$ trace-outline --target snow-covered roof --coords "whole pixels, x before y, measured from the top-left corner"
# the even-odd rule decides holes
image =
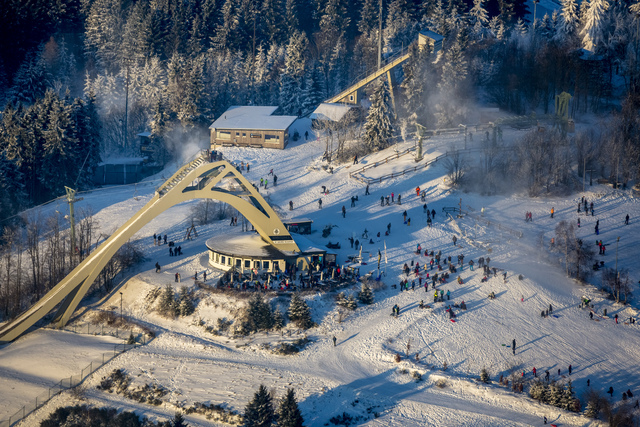
[[[298,118],[295,116],[281,116],[271,115],[277,110],[278,106],[232,106],[215,121],[212,124],[209,128],[214,129],[277,130],[285,130]]]
[[[218,236],[208,239],[205,243],[208,248],[213,251],[223,253],[231,256],[240,257],[265,258],[274,259],[280,259],[284,258],[284,254],[268,243],[263,240],[258,234],[245,234],[236,235],[228,234],[222,239]]]
[[[428,30],[423,30],[419,32],[422,35],[432,39],[436,42],[441,41],[445,38],[441,35],[432,31]]]
[[[291,219],[282,220],[283,224],[293,224],[309,222],[313,222],[311,219],[307,218],[299,217],[301,218],[296,217]]]
[[[293,239],[296,243],[301,252],[305,254],[314,253],[325,253],[327,252],[326,248],[321,248],[320,246],[306,238],[301,235],[294,233],[290,233]]]
[[[120,164],[138,164],[143,162],[145,158],[141,157],[126,157],[121,158],[109,158],[99,163],[98,165],[101,166],[109,164],[109,165]]]
[[[354,107],[353,105],[349,105],[337,103],[323,103],[319,105],[309,117],[312,119],[326,121],[340,121],[347,113],[350,109]]]

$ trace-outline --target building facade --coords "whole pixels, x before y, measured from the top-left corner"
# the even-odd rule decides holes
[[[284,149],[289,141],[289,129],[297,118],[296,116],[283,116],[273,115],[278,108],[277,106],[232,106],[224,113],[209,127],[211,131],[210,138],[212,151],[221,146],[246,146],[267,148]]]

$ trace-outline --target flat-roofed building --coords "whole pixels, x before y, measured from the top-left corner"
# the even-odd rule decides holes
[[[224,113],[209,127],[211,131],[210,138],[212,151],[219,146],[247,146],[282,149],[286,147],[289,141],[289,128],[297,118],[296,116],[285,116],[273,115],[278,108],[277,106],[232,106]]]

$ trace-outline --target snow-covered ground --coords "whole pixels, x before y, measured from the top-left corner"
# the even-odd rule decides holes
[[[618,265],[629,269],[632,280],[640,274],[635,243],[640,231],[637,202],[630,194],[599,185],[566,198],[489,197],[452,191],[444,184],[445,169],[441,164],[371,186],[369,196],[364,196],[364,184],[349,178],[349,172],[410,146],[412,141],[360,159],[360,165],[339,164],[330,175],[320,167],[325,142],[311,131],[310,141],[293,142],[284,151],[246,148],[223,148],[226,158],[252,164],[247,177],[256,183],[272,169],[278,176],[278,186],[261,191],[283,216],[312,218],[315,232],[309,238],[319,245],[339,241],[343,248],[337,250],[339,264],[357,251],[349,247],[348,236],[368,230],[374,244],[364,241],[363,252],[372,254],[371,262],[361,267],[361,274],[377,269],[376,253],[387,248],[386,274],[371,306],[361,307],[344,320],[339,317],[332,294],[311,294],[306,297],[318,326],[306,332],[311,343],[295,356],[280,356],[265,347],[304,336],[295,330],[285,336],[260,334],[239,340],[209,334],[201,324],[214,326],[219,317],[228,317],[241,302],[228,296],[198,290],[199,302],[194,315],[170,321],[150,311],[146,295],[154,286],[174,285],[174,273],[179,272],[185,285],[193,286],[192,274],[207,269],[206,239],[240,232],[225,221],[198,228],[197,239],[183,240],[191,222],[190,207],[197,202],[184,203],[157,217],[132,240],[143,248],[148,259],[124,285],[101,303],[101,307],[119,309],[122,291],[125,316],[156,330],[158,338],[109,362],[82,385],[82,393],[62,393],[28,418],[23,425],[36,425],[58,406],[75,404],[79,395],[89,403],[133,410],[155,420],[171,418],[179,406],[189,406],[195,402],[218,404],[241,413],[261,382],[281,396],[287,388],[294,387],[307,426],[326,425],[330,418],[347,412],[360,425],[407,426],[500,426],[541,425],[543,416],[559,425],[597,425],[584,417],[540,404],[497,385],[498,376],[523,371],[530,379],[531,369],[572,380],[579,396],[585,391],[587,378],[598,389],[614,388],[613,401],[619,401],[625,389],[640,395],[640,354],[639,327],[621,322],[638,313],[633,307],[616,305],[591,286],[582,286],[567,278],[557,255],[548,249],[555,225],[562,219],[575,221],[577,203],[583,195],[595,204],[595,217],[581,217],[579,235],[595,247],[594,222],[600,220],[601,237],[608,246],[607,255],[596,257],[612,267],[616,257],[616,238],[620,236]],[[0,388],[0,420],[48,386],[81,369],[90,359],[90,350],[100,354],[104,341],[94,337],[67,339],[65,333],[40,329],[0,349],[0,377],[3,385],[11,378],[11,387]],[[75,209],[91,206],[102,233],[110,234],[148,201],[162,177],[173,173],[168,169],[145,184],[107,188],[83,194]],[[433,291],[418,287],[417,278],[415,291],[402,292],[391,287],[405,277],[400,268],[413,260],[422,264],[430,258],[414,254],[417,244],[455,259],[462,252],[466,258],[460,286],[454,276],[438,289],[451,292],[451,301],[433,304]],[[157,384],[169,390],[161,406],[148,405],[96,389],[101,377],[120,367],[130,374],[134,385]],[[461,136],[439,136],[425,142],[426,159],[433,158],[454,146],[463,147]],[[371,178],[416,165],[408,154],[384,165],[363,172]],[[467,260],[491,257],[491,265],[501,269],[500,274],[483,283],[481,270],[469,271]],[[441,208],[458,206],[479,216],[482,206],[489,224],[466,217],[448,221]],[[153,246],[152,234],[163,233],[183,247],[184,257],[170,257],[166,246]],[[578,305],[583,294],[591,298],[599,314],[607,307],[610,318],[593,320]],[[427,205],[437,212],[433,228],[427,228],[421,200],[415,193],[416,186],[427,190]],[[450,322],[444,306],[465,300],[467,311],[456,310],[457,322]],[[402,194],[403,205],[380,206],[380,196]],[[190,425],[212,425],[203,416],[187,415]],[[482,367],[491,373],[492,385],[477,382]],[[521,239],[499,229],[495,223],[523,232]],[[524,132],[504,129],[504,140],[513,140]],[[322,238],[320,231],[328,224],[337,225],[328,238]],[[310,124],[303,119],[294,125],[302,136]],[[539,313],[552,304],[554,317],[542,318]],[[399,318],[389,316],[395,303],[402,309]],[[288,300],[282,296],[273,302],[286,309]],[[403,225],[402,214],[406,209],[412,225]],[[533,222],[523,222],[526,211],[533,212]],[[352,194],[360,197],[354,208],[349,207]],[[413,371],[421,372],[423,381],[414,381]],[[155,274],[154,262],[162,264],[162,273]],[[61,370],[46,369],[45,359]],[[513,339],[517,341],[515,356],[509,347]],[[328,196],[320,194],[323,185],[331,189]],[[629,226],[622,224],[627,213],[632,217]],[[384,231],[390,222],[391,234],[384,239]],[[617,313],[622,321],[616,325],[611,317]],[[452,246],[452,235],[458,235],[458,246]],[[347,207],[346,219],[340,215],[342,205]],[[420,299],[432,307],[419,309]],[[289,200],[294,201],[295,211],[288,211]],[[65,209],[50,204],[43,210]],[[323,208],[319,211],[317,201],[323,197]],[[441,389],[436,384],[443,379],[447,385]],[[551,207],[556,208],[553,220],[549,215]],[[486,299],[493,290],[496,300]]]

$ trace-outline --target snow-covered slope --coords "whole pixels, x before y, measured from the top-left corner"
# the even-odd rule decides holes
[[[325,142],[310,130],[311,140],[294,142],[284,151],[243,148],[224,148],[225,157],[250,162],[249,179],[256,183],[273,168],[279,185],[261,191],[285,216],[312,218],[316,232],[308,238],[319,245],[339,241],[338,262],[356,252],[346,239],[367,229],[374,242],[363,241],[363,252],[372,254],[371,262],[361,268],[361,274],[377,269],[376,251],[386,252],[388,262],[373,305],[360,308],[343,320],[337,312],[333,295],[311,294],[306,297],[318,326],[306,333],[311,342],[297,355],[280,357],[266,347],[304,336],[293,328],[292,335],[257,334],[243,340],[211,335],[198,322],[213,326],[219,317],[228,317],[241,302],[227,296],[198,291],[200,301],[195,315],[170,321],[150,312],[145,297],[154,286],[174,285],[174,274],[179,271],[185,284],[193,287],[192,273],[207,269],[205,239],[231,232],[226,221],[198,228],[198,239],[184,241],[192,203],[183,204],[156,218],[136,236],[149,259],[122,288],[125,315],[158,331],[158,337],[146,346],[127,352],[106,365],[83,384],[84,398],[92,404],[113,406],[160,419],[170,418],[178,407],[200,402],[218,404],[241,413],[261,382],[281,396],[286,388],[294,387],[307,425],[326,425],[331,417],[347,413],[360,425],[514,426],[542,424],[542,416],[560,425],[589,425],[589,420],[515,394],[496,384],[500,375],[524,372],[529,379],[534,366],[540,374],[549,369],[551,379],[572,379],[579,396],[590,378],[592,388],[614,388],[614,402],[640,381],[640,347],[638,326],[624,325],[622,320],[636,314],[635,309],[613,304],[592,287],[580,285],[567,278],[556,254],[548,250],[555,225],[562,219],[575,221],[577,203],[582,196],[594,201],[597,216],[583,217],[578,234],[594,245],[593,223],[599,218],[602,239],[609,245],[607,255],[598,257],[611,267],[615,261],[615,240],[620,235],[618,263],[638,277],[636,240],[640,232],[640,222],[633,217],[629,226],[623,224],[625,214],[637,212],[637,199],[601,185],[567,198],[489,197],[452,191],[444,183],[445,170],[441,164],[371,186],[368,197],[361,183],[348,177],[350,171],[390,155],[395,148],[360,159],[360,165],[339,164],[330,175],[319,166]],[[417,288],[404,292],[390,286],[405,278],[400,267],[415,260],[422,265],[431,258],[414,254],[417,244],[455,259],[459,253],[466,257],[460,286],[453,277],[438,289],[451,292],[451,301],[433,303],[433,288],[425,292],[414,275],[407,277]],[[84,194],[83,206],[92,206],[104,234],[114,230],[150,198],[156,186],[142,183],[135,187],[108,188]],[[121,367],[140,385],[154,382],[169,390],[162,406],[150,406],[95,389],[101,377]],[[29,348],[55,332],[41,330],[0,349],[0,376],[15,352],[33,353]],[[464,143],[457,135],[428,139],[424,150],[428,159]],[[58,406],[75,403],[70,393],[63,393],[27,419],[24,425],[35,425]],[[364,173],[371,178],[416,165],[409,154]],[[166,234],[183,247],[184,257],[169,257],[167,246],[153,246],[151,236],[156,233]],[[487,256],[500,273],[483,282],[480,268],[470,272],[467,261]],[[485,208],[483,222],[469,217],[447,220],[441,208],[460,205],[478,215]],[[607,307],[610,319],[589,320],[589,312],[578,307],[583,294],[591,298],[599,314]],[[416,185],[427,191],[427,206],[437,212],[434,226],[427,229],[422,200],[414,194]],[[29,377],[47,378],[29,370],[26,362],[20,369],[26,387],[20,398],[28,398]],[[450,321],[445,306],[465,300],[467,311],[456,309],[456,323]],[[402,194],[403,205],[380,206],[380,196]],[[491,386],[476,382],[483,367],[491,373]],[[188,415],[190,425],[211,425],[203,416]],[[119,308],[120,297],[116,291],[102,306]],[[69,342],[63,351],[81,355],[82,344]],[[15,398],[0,411],[0,419],[17,409]],[[337,225],[328,238],[322,238],[320,231],[328,224]],[[519,239],[499,228],[497,224],[523,232]],[[308,120],[294,124],[301,135],[309,128]],[[521,132],[504,130],[505,140],[516,138]],[[399,318],[389,316],[395,303],[402,309]],[[552,304],[554,317],[539,315]],[[404,225],[401,215],[406,210],[412,225]],[[526,211],[533,212],[533,222],[523,222]],[[72,361],[60,361],[67,371],[74,368]],[[154,262],[162,264],[162,273],[155,274]],[[349,199],[357,194],[359,200],[352,209]],[[515,356],[509,346],[514,338],[517,343]],[[273,301],[286,309],[286,298]],[[415,382],[413,372],[422,374],[423,381]],[[326,186],[331,193],[322,196],[320,186]],[[340,215],[342,205],[347,207],[346,219]],[[391,224],[391,234],[385,238],[386,225]],[[493,301],[486,298],[492,290],[497,296]],[[613,314],[619,314],[620,324],[613,323]],[[3,402],[10,390],[0,390]],[[401,143],[396,149],[405,150],[410,144]],[[454,233],[458,238],[457,247],[451,243]],[[552,206],[556,213],[552,220],[548,213]],[[418,308],[422,299],[430,308]],[[320,211],[317,202],[321,196],[324,204]],[[296,208],[287,210],[290,199]]]

